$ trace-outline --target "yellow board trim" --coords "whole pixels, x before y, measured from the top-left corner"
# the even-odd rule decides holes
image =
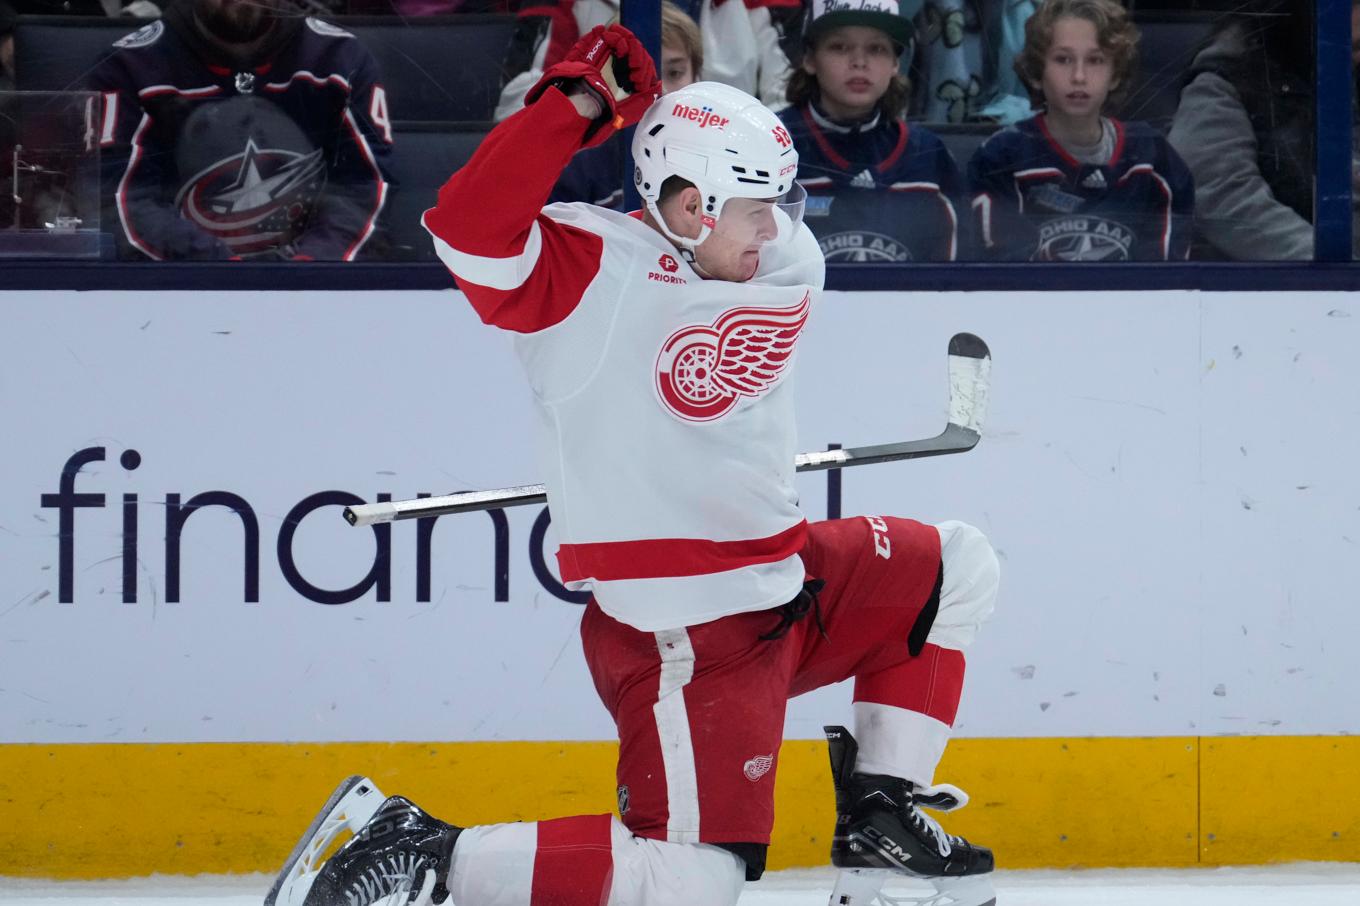
[[[0,744],[0,875],[71,879],[275,871],[338,780],[354,772],[369,775],[386,792],[407,795],[438,816],[466,825],[613,811],[614,743],[479,742],[423,744]],[[950,830],[994,847],[1000,868],[1234,865],[1300,860],[1360,861],[1360,737],[960,739],[952,743],[936,777],[967,788],[972,804],[943,821]],[[788,741],[781,750],[776,789],[777,824],[769,861],[771,869],[826,864],[834,812],[825,745],[814,741]],[[1314,788],[1289,795],[1307,782]]]

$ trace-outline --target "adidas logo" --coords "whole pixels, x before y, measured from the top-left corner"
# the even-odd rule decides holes
[[[1093,189],[1102,189],[1107,187],[1107,182],[1101,170],[1095,168],[1081,183],[1082,187]]]
[[[850,185],[857,188],[872,189],[876,187],[876,182],[871,172],[867,168],[855,176],[851,181]]]

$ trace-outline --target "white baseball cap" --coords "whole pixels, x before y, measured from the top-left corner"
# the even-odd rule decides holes
[[[900,48],[912,45],[914,31],[911,21],[901,14],[901,0],[813,0],[809,6],[809,16],[804,33],[804,39],[810,43],[827,30],[847,26],[864,26],[878,29],[886,33]]]

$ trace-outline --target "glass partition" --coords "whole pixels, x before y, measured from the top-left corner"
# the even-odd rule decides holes
[[[102,247],[100,230],[99,153],[93,130],[95,97],[85,92],[0,92],[0,159],[3,163],[4,192],[0,199],[0,257],[100,257]]]
[[[771,21],[778,49],[736,73],[704,12],[696,24],[693,75],[736,80],[779,111],[800,153],[799,177],[810,193],[805,218],[831,264],[1042,262],[1312,261],[1318,193],[1318,138],[1317,0],[903,0],[900,21],[853,35],[787,11]],[[187,53],[183,18],[138,22],[97,17],[21,17],[13,35],[16,92],[0,95],[0,140],[6,188],[0,200],[0,253],[10,257],[71,255],[115,260],[436,261],[419,219],[446,178],[467,160],[496,121],[517,107],[554,39],[553,22],[521,14],[510,0],[398,5],[382,0],[327,0],[328,17],[316,5],[269,0],[254,5],[278,19],[277,46],[254,64],[231,67],[173,57]],[[621,203],[628,150],[621,136],[605,152],[579,154],[552,200]],[[348,54],[339,69],[314,72],[280,51],[297,33],[343,42]],[[665,7],[661,25],[664,75],[688,44]],[[1360,137],[1350,151],[1360,186]],[[1360,32],[1360,6],[1352,3],[1352,34]],[[411,15],[416,8],[463,14]],[[774,90],[765,70],[783,73]]]

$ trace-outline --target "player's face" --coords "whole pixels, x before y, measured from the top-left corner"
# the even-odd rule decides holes
[[[1054,23],[1051,45],[1046,56],[1041,87],[1049,114],[1073,120],[1096,120],[1112,87],[1112,65],[1109,55],[1100,45],[1095,24],[1086,19],[1075,17],[1062,17]]]
[[[773,200],[734,198],[727,201],[709,237],[695,248],[696,263],[703,272],[713,278],[738,282],[745,282],[754,276],[759,266],[761,247],[778,235]]]
[[[832,119],[851,120],[867,117],[884,94],[898,68],[896,46],[886,33],[878,29],[861,26],[845,26],[833,29],[822,37],[803,59],[803,70],[816,77],[820,90],[821,106]]]
[[[672,45],[662,44],[662,62],[661,73],[663,93],[669,93],[692,84],[696,79],[691,58],[683,49]]]

